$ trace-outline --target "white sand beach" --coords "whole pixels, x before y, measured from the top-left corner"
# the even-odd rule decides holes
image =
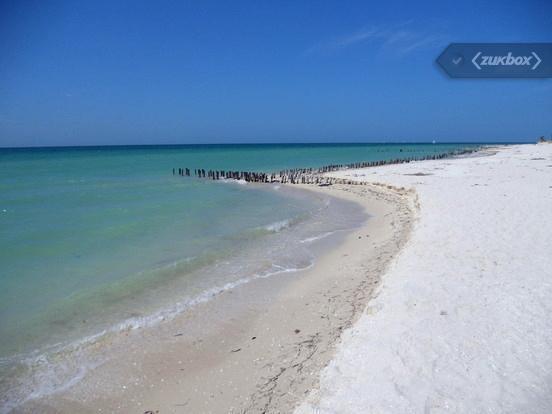
[[[410,240],[393,262],[371,302],[356,324],[345,332],[335,358],[322,372],[319,389],[311,393],[295,413],[552,413],[552,217],[552,144],[496,147],[496,154],[488,156],[428,161],[333,173],[335,176],[414,189],[418,196],[419,208]]]

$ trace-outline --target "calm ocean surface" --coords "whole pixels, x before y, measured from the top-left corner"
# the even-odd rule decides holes
[[[273,185],[244,185],[172,176],[172,167],[273,171],[289,167],[313,167],[329,164],[419,156],[464,148],[470,145],[373,145],[351,145],[239,145],[77,148],[0,150],[0,367],[4,383],[9,368],[52,350],[114,328],[152,323],[172,312],[179,312],[199,300],[206,300],[225,287],[231,287],[256,277],[262,277],[311,266],[313,258],[307,243],[334,232],[351,228],[364,218],[353,206],[328,207],[328,201]]]

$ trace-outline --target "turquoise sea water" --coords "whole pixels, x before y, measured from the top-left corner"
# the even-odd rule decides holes
[[[469,145],[240,145],[21,149],[0,149],[0,368],[2,376],[17,363],[53,349],[126,323],[150,323],[168,309],[179,312],[199,299],[205,300],[220,287],[241,283],[253,276],[265,276],[312,265],[312,257],[304,241],[315,240],[329,233],[350,228],[363,218],[352,206],[328,207],[327,201],[272,185],[244,185],[172,176],[172,167],[272,171],[292,167],[314,167],[328,164],[422,156],[463,148]]]

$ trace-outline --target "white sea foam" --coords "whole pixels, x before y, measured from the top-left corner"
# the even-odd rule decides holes
[[[336,233],[336,231],[329,231],[331,232],[327,232],[319,234],[320,235],[310,237],[300,240],[300,243],[311,243],[315,241],[323,239],[331,235]]]
[[[284,220],[278,221],[265,226],[264,228],[269,231],[272,232],[278,232],[286,228],[289,228],[292,224],[292,220],[290,219],[286,219]]]
[[[218,180],[217,181],[225,183],[235,184],[242,185],[248,185],[248,182],[242,179],[237,179],[239,180],[228,178],[230,179],[224,178],[222,178]]]

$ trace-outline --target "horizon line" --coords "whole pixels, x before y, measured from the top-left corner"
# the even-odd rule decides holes
[[[335,141],[313,142],[234,142],[190,143],[173,143],[151,144],[96,144],[74,145],[56,145],[0,146],[0,150],[21,149],[65,149],[94,148],[141,147],[175,147],[198,146],[232,146],[241,145],[239,146],[270,145],[408,145],[431,144],[439,145],[448,144],[496,144],[501,145],[526,144],[537,143],[537,138],[533,141],[526,140],[514,141],[501,141],[497,140],[483,141],[448,141],[442,142],[436,141],[414,141],[408,142],[370,141],[372,142],[360,141],[334,142]]]

